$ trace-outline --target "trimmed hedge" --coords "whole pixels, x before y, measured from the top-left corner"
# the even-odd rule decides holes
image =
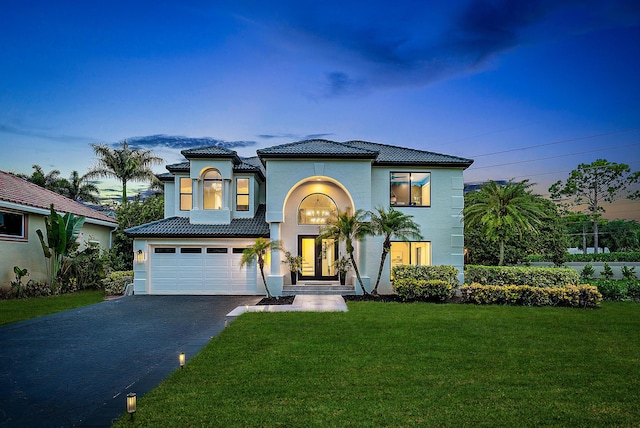
[[[125,288],[126,284],[133,281],[133,271],[114,271],[109,274],[106,278],[102,280],[102,284],[106,295],[120,295],[124,293]]]
[[[469,285],[465,285],[460,288],[463,303],[486,304],[520,305],[529,306],[560,306],[590,308],[598,307],[602,300],[602,296],[596,287],[589,285],[568,285],[564,287],[540,287],[512,285],[507,286],[489,285],[482,285],[475,282]]]
[[[594,280],[592,283],[602,295],[604,301],[631,301],[640,302],[640,281],[636,280],[618,280],[603,279],[599,280]]]
[[[392,270],[393,282],[406,279],[417,280],[424,280],[428,281],[433,280],[439,280],[446,281],[454,287],[459,285],[458,275],[459,273],[458,269],[453,266],[447,265],[428,266],[420,265],[397,265]]]
[[[393,289],[400,298],[405,301],[413,300],[418,301],[445,301],[453,297],[455,291],[453,285],[448,281],[438,279],[430,280],[406,278],[393,281]]]
[[[573,284],[578,284],[580,281],[578,273],[575,270],[567,268],[550,268],[511,266],[490,266],[468,265],[465,269],[465,284],[480,283],[501,286],[514,285],[540,287],[561,287]]]
[[[567,254],[564,262],[640,262],[640,252],[612,252],[610,253],[586,254]],[[548,256],[535,254],[537,255],[530,255],[526,257],[526,261],[530,263],[535,262],[551,262]]]

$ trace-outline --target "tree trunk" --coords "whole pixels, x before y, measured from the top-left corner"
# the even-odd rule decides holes
[[[586,224],[583,220],[582,224],[583,228],[583,254],[585,255],[587,254],[587,250],[586,231]]]
[[[266,292],[267,292],[267,296],[268,298],[272,298],[272,296],[268,288],[264,273],[264,271],[262,267],[260,267],[260,269],[261,277],[262,277]]]
[[[594,234],[594,254],[598,254],[599,247],[598,236],[598,227],[597,220],[594,220],[593,222]]]
[[[359,283],[361,287],[362,291],[364,295],[368,294],[368,293],[365,288],[362,280],[356,263],[352,252],[350,252],[349,255]]]
[[[127,201],[127,193],[126,182],[124,179],[122,182],[123,189],[122,198],[122,202],[124,205]]]
[[[388,253],[388,249],[384,248],[382,254],[376,281],[374,289],[372,290],[372,294],[377,295],[377,291],[381,277],[381,276],[383,269],[384,264]]]
[[[504,262],[504,248],[505,244],[504,240],[500,240],[499,243],[499,266],[503,266]]]

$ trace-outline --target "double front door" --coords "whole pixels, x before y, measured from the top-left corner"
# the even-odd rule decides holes
[[[316,236],[306,235],[298,236],[298,248],[299,254],[303,259],[300,280],[334,280],[338,278],[338,273],[335,268],[334,264],[338,256],[338,242],[333,239],[326,239],[318,240]]]

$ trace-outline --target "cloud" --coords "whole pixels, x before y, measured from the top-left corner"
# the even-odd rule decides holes
[[[288,139],[297,141],[301,140],[320,139],[329,136],[333,135],[333,133],[321,133],[301,135],[301,134],[284,133],[282,134],[260,134],[256,136],[264,139]]]
[[[471,0],[435,6],[425,2],[406,2],[390,7],[385,2],[369,4],[364,10],[359,3],[355,11],[348,5],[332,8],[325,5],[297,10],[279,9],[278,22],[271,26],[279,35],[282,45],[293,53],[306,52],[329,59],[334,65],[324,70],[320,69],[320,97],[340,97],[366,94],[383,88],[410,86],[424,86],[443,79],[480,70],[497,56],[521,45],[537,43],[547,37],[550,31],[561,37],[602,27],[637,24],[640,17],[639,7],[627,0],[613,0],[609,2],[565,0]],[[562,26],[548,26],[555,19],[563,22]],[[291,40],[301,43],[304,49],[294,45]]]
[[[47,131],[28,129],[0,123],[0,132],[9,134],[33,137],[49,140],[60,142],[97,142],[97,140],[93,138],[52,133]]]
[[[238,147],[246,147],[255,145],[256,141],[228,141],[207,137],[198,137],[172,136],[161,134],[126,138],[127,143],[132,147],[144,149],[157,148],[163,148],[173,150],[181,150],[199,147],[212,146],[217,146],[231,149]],[[122,143],[113,143],[112,147],[120,146]]]

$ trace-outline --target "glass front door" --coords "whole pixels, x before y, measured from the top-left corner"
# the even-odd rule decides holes
[[[327,239],[317,240],[315,236],[299,236],[299,254],[303,259],[300,279],[329,280],[337,279],[337,272],[333,264],[337,258],[338,250],[338,243],[333,239]]]

